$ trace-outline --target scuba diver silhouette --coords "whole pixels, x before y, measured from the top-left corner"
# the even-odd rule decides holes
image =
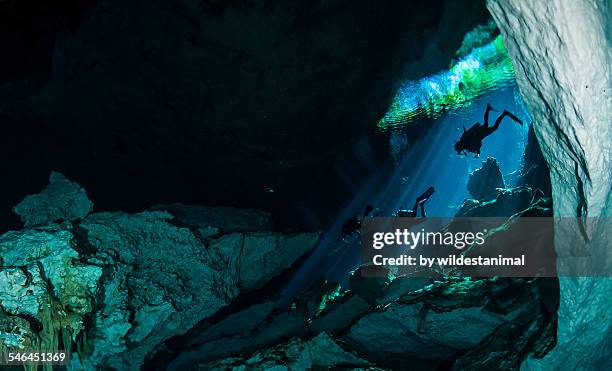
[[[435,191],[434,187],[429,187],[423,194],[416,198],[415,203],[412,210],[406,210],[400,209],[392,215],[396,217],[413,218],[419,220],[424,219],[426,216],[424,205],[427,200],[431,197]],[[360,229],[365,218],[376,215],[379,210],[368,204],[366,206],[362,217],[354,216],[345,221],[342,226],[342,236],[345,237],[350,235],[355,232],[359,232]],[[417,219],[417,212],[420,207],[421,213],[421,217]]]
[[[426,216],[424,205],[427,200],[432,196],[435,191],[435,187],[429,187],[423,194],[416,198],[414,206],[411,210],[398,210],[395,214],[395,216],[400,217],[407,217],[416,218],[417,210],[420,205],[421,214],[421,218],[425,218]]]
[[[523,125],[523,123],[518,117],[506,110],[504,110],[496,120],[493,126],[488,126],[488,120],[489,112],[492,111],[499,112],[488,103],[484,115],[484,125],[477,122],[467,130],[463,127],[464,132],[454,146],[458,154],[467,155],[467,152],[476,153],[475,157],[479,157],[483,139],[497,130],[503,118],[507,116],[521,125]]]
[[[368,204],[365,208],[364,213],[362,218],[357,217],[359,216],[354,216],[345,221],[342,227],[342,235],[347,236],[351,234],[360,230],[361,226],[362,219],[366,217],[374,211],[374,207]]]

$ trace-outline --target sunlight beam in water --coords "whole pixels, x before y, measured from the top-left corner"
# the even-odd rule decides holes
[[[513,67],[500,34],[492,42],[474,49],[467,55],[463,57],[448,70],[416,81],[407,81],[399,89],[384,117],[378,123],[378,128],[382,130],[394,128],[406,125],[418,118],[425,117],[434,119],[440,117],[446,110],[468,106],[476,98],[487,92],[515,84],[515,76]]]

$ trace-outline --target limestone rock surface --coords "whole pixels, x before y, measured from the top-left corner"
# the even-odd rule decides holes
[[[605,0],[564,1],[488,0],[487,5],[500,29],[513,62],[519,89],[533,119],[534,130],[550,171],[555,216],[576,217],[576,227],[573,236],[555,234],[555,244],[558,256],[566,254],[564,242],[580,236],[585,230],[589,238],[587,247],[592,251],[608,251],[612,243],[609,231],[603,230],[596,217],[609,217],[612,204],[612,128],[609,121],[612,116],[612,76],[609,69],[612,64],[612,3]],[[609,295],[612,289],[612,279],[608,277],[583,278],[577,277],[561,278],[561,303],[559,311],[558,346],[543,359],[527,363],[524,369],[595,369],[612,364],[612,319],[609,315],[612,311],[612,302]],[[583,229],[582,222],[590,224]]]
[[[309,289],[302,292],[290,308],[276,308],[273,302],[256,303],[196,332],[193,337],[185,339],[167,359],[169,370],[179,370],[195,363],[204,368],[218,367],[232,369],[284,366],[266,362],[276,362],[272,355],[283,357],[293,366],[293,357],[286,354],[288,343],[301,344],[323,334],[376,367],[395,369],[400,365],[414,369],[442,368],[457,364],[456,369],[518,369],[528,355],[542,357],[556,344],[556,322],[559,297],[558,281],[554,278],[529,279],[515,278],[470,279],[444,276],[435,272],[433,278],[395,277],[384,269],[377,269],[378,276],[362,277],[360,272],[364,270],[374,273],[374,267],[362,266],[350,275],[348,291],[339,291],[338,285],[319,279]],[[511,233],[514,222],[523,216],[551,216],[551,201],[529,187],[499,190],[498,199],[487,202],[476,201],[477,215],[501,215],[499,222],[508,224],[496,234]]]
[[[316,314],[303,310],[300,305],[287,311],[270,311],[268,303],[262,303],[224,320],[202,332],[200,340],[189,343],[189,350],[180,353],[167,367],[171,370],[179,370],[194,364],[206,369],[263,369],[267,367],[283,369],[305,369],[339,366],[342,362],[347,367],[374,367],[386,369],[435,369],[454,364],[462,365],[456,369],[517,369],[528,354],[543,355],[555,344],[555,319],[558,302],[558,284],[556,279],[488,279],[446,278],[399,294],[396,288],[391,295],[386,292],[392,286],[382,287],[376,304],[371,304],[351,291],[345,292],[326,302],[322,310]],[[327,350],[317,349],[324,344]]]
[[[18,205],[14,207],[14,211],[20,216],[26,227],[45,224],[50,222],[63,220],[70,221],[84,218],[88,214],[93,210],[93,204],[88,198],[86,192],[80,185],[71,181],[59,172],[51,172],[49,179],[49,183],[45,190],[38,194],[25,197]]]
[[[522,186],[520,187],[505,189],[498,189],[494,198],[487,201],[482,201],[474,199],[466,199],[455,215],[461,217],[509,217],[525,209],[543,195],[537,190],[530,187]]]
[[[86,319],[94,309],[98,287],[98,281],[102,274],[102,268],[82,261],[78,252],[75,248],[75,241],[70,224],[66,222],[61,224],[51,224],[31,229],[7,232],[0,237],[0,254],[2,258],[0,266],[0,350],[12,349],[57,350],[61,344],[80,343],[81,336],[86,328]]]
[[[113,213],[90,214],[79,226],[83,241],[96,252],[90,259],[101,262],[111,271],[103,282],[106,296],[102,310],[97,312],[95,324],[98,334],[105,334],[94,339],[94,353],[85,361],[96,367],[103,365],[123,369],[138,368],[153,349],[171,337],[185,333],[199,322],[226,306],[243,292],[260,288],[287,268],[298,258],[315,245],[318,233],[287,235],[275,232],[251,232],[226,234],[206,242],[201,241],[190,229],[174,226],[170,213],[155,211],[135,214]],[[108,352],[119,344],[118,353]]]
[[[319,233],[284,233],[271,230],[269,215],[255,211],[223,208],[190,207],[180,215],[181,219],[165,211],[147,211],[139,213],[107,212],[88,214],[92,209],[83,189],[57,173],[52,173],[50,186],[41,194],[27,197],[18,209],[27,210],[26,221],[37,226],[6,233],[0,237],[0,351],[8,349],[72,349],[72,359],[67,368],[73,370],[106,368],[136,370],[168,339],[186,333],[201,321],[214,315],[244,294],[260,289],[280,275],[316,244]],[[291,328],[287,319],[278,318],[275,323],[280,333]],[[74,208],[75,203],[89,207]],[[60,223],[50,222],[55,219],[66,220]]]
[[[268,370],[272,369],[289,370],[326,369],[336,367],[368,367],[371,363],[350,352],[345,350],[332,338],[325,333],[322,333],[310,340],[295,338],[285,343],[255,353],[249,357],[236,357],[210,363],[205,366],[208,370]]]
[[[467,185],[468,190],[474,199],[481,200],[487,200],[496,196],[496,188],[504,188],[505,184],[503,178],[498,162],[495,158],[489,157],[483,162],[481,167],[470,174]]]

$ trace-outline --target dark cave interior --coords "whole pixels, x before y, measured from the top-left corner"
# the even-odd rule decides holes
[[[26,195],[43,188],[50,170],[58,171],[81,184],[95,201],[96,210],[138,211],[155,205],[177,202],[270,210],[281,227],[319,228],[331,224],[339,208],[347,205],[372,170],[388,162],[388,141],[372,125],[384,112],[398,82],[446,68],[466,32],[489,17],[483,2],[423,1],[415,2],[389,1],[383,6],[370,2],[341,1],[312,3],[284,3],[204,1],[194,5],[187,1],[149,6],[134,2],[66,2],[51,8],[41,1],[2,1],[1,15],[12,22],[2,22],[4,43],[15,46],[10,58],[3,58],[0,113],[5,131],[1,147],[4,153],[3,172],[11,177],[4,185],[2,224],[5,230],[20,225],[10,209]],[[435,53],[425,50],[428,43],[435,43]],[[367,157],[358,151],[367,146]]]

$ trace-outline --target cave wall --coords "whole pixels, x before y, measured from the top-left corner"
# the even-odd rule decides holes
[[[500,29],[515,67],[518,85],[532,117],[536,135],[550,169],[555,216],[581,218],[588,243],[587,247],[593,252],[604,252],[612,246],[608,231],[602,229],[601,225],[610,225],[589,217],[609,217],[612,197],[612,131],[609,120],[612,116],[611,83],[612,11],[609,0],[568,1],[488,0],[487,5]],[[612,318],[612,301],[609,296],[612,289],[612,281],[609,277],[579,278],[564,277],[560,279],[561,297],[557,347],[542,360],[533,359],[523,365],[524,369],[597,369],[612,364]],[[558,255],[566,254],[564,242],[569,238],[582,238],[557,233],[555,239]],[[573,229],[574,234],[582,234],[580,225]]]
[[[22,59],[40,62],[21,75],[0,81],[0,120],[9,132],[0,142],[4,157],[20,159],[3,164],[2,172],[14,177],[13,183],[6,186],[3,211],[15,205],[23,196],[42,187],[50,170],[60,171],[87,188],[99,209],[139,210],[157,203],[183,202],[274,209],[303,202],[320,215],[331,215],[348,200],[368,169],[363,157],[371,157],[370,166],[386,155],[385,140],[377,140],[371,130],[386,109],[399,81],[447,68],[465,33],[490,18],[483,1],[432,0],[375,2],[366,0],[300,1],[218,0],[140,1],[100,0],[79,5],[47,11],[43,4],[34,0],[5,9],[7,18],[19,16],[22,22],[13,26],[16,43],[30,22],[43,25],[31,31],[33,38],[50,38],[41,50],[22,46]],[[65,21],[54,23],[46,18],[56,13]],[[29,81],[43,67],[34,85]],[[45,32],[48,23],[55,27]]]

